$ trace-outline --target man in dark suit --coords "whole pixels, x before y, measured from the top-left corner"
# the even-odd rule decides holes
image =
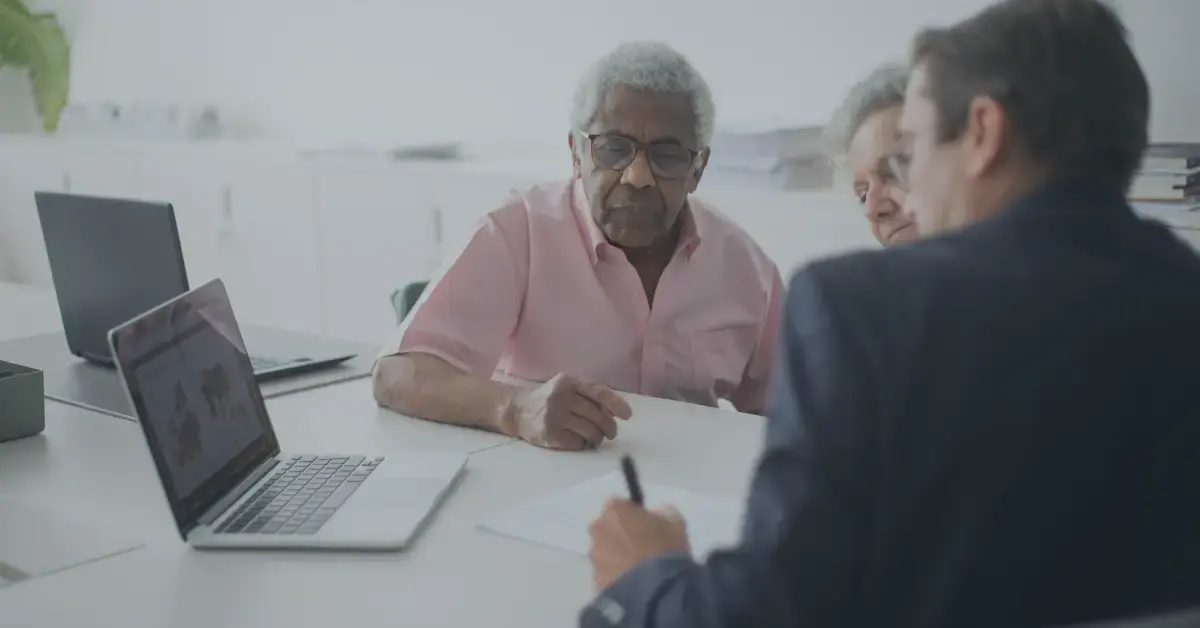
[[[791,280],[765,450],[752,486],[741,545],[697,563],[688,553],[686,530],[679,518],[614,499],[591,527],[593,568],[600,596],[580,615],[583,626],[705,627],[710,626],[1019,627],[1056,626],[1200,605],[1200,393],[1200,260],[1165,228],[1135,218],[1124,198],[1147,142],[1148,86],[1117,16],[1097,0],[1008,0],[950,28],[927,30],[917,38],[903,122],[910,202],[925,239],[919,243],[823,261],[801,271]]]

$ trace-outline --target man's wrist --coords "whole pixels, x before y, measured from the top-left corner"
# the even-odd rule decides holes
[[[580,617],[580,625],[585,627],[642,626],[646,617],[653,615],[660,598],[682,573],[697,566],[695,560],[688,552],[680,550],[661,554],[647,559],[637,564],[608,587],[597,595],[596,599],[583,610]]]
[[[519,410],[519,392],[516,388],[497,383],[493,383],[496,388],[498,399],[492,421],[492,426],[495,431],[504,435],[520,439]]]

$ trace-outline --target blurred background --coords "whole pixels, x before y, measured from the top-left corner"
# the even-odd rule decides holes
[[[478,217],[499,205],[508,190],[569,175],[565,135],[572,91],[586,64],[621,42],[634,39],[664,40],[688,55],[713,88],[719,117],[712,168],[699,193],[747,228],[785,272],[813,258],[874,244],[847,186],[839,186],[820,150],[819,131],[850,86],[880,62],[903,59],[909,41],[919,27],[956,21],[986,6],[986,0],[747,0],[727,3],[616,0],[593,4],[541,0],[413,2],[370,0],[318,3],[307,0],[25,0],[29,10],[59,24],[69,65],[64,109],[51,132],[33,94],[53,88],[54,76],[35,75],[0,49],[0,192],[0,280],[49,288],[49,275],[32,194],[45,189],[174,203],[193,286],[214,275],[228,278],[239,314],[256,322],[375,342],[395,324],[388,300],[391,290],[425,278],[454,250]],[[1200,143],[1200,74],[1193,68],[1200,3],[1195,0],[1116,0],[1152,84],[1154,140]],[[1193,212],[1162,211],[1183,236],[1197,243]]]

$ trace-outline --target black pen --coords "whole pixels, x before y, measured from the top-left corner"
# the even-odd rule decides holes
[[[623,455],[621,459],[621,466],[631,501],[638,506],[644,506],[644,499],[641,486],[638,477],[637,472],[631,457],[628,455]]]

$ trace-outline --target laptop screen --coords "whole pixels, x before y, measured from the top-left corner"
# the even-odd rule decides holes
[[[35,197],[53,282],[69,348],[75,355],[106,364],[112,361],[106,335],[110,329],[186,291],[188,283],[172,205],[162,203],[39,192]]]
[[[216,279],[112,331],[110,341],[124,383],[145,435],[178,525],[184,539],[202,515],[261,464],[279,453],[277,442],[223,283]]]

